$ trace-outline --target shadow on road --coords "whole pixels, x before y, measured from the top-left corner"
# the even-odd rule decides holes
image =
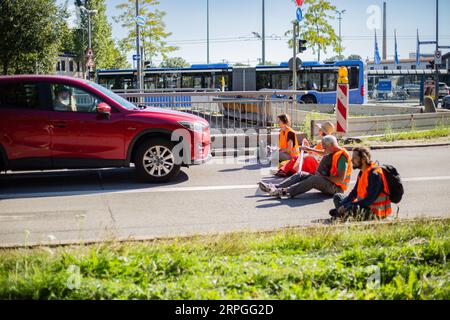
[[[98,193],[120,191],[145,189],[176,185],[188,181],[190,177],[182,170],[173,181],[163,184],[156,184],[141,182],[137,179],[133,168],[110,168],[112,169],[75,170],[32,172],[9,173],[0,175],[0,199],[30,198],[94,194]]]
[[[257,201],[258,203],[271,202],[259,205],[258,204],[257,208],[272,208],[282,206],[288,206],[293,208],[311,205],[323,202],[330,199],[330,196],[326,195],[322,193],[307,193],[300,196],[294,198],[284,199],[277,199],[273,197],[270,197],[261,193],[257,192],[254,196],[249,196],[246,198],[256,198],[265,197],[265,198]]]

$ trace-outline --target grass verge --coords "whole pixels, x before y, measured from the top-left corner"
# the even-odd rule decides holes
[[[97,245],[49,248],[45,247],[30,249],[10,249],[0,251],[0,299],[348,299],[450,299],[450,269],[448,264],[450,244],[450,219],[435,221],[420,220],[406,223],[388,223],[284,230],[271,233],[241,233],[186,239],[164,240],[141,243],[108,243]]]
[[[434,128],[429,130],[420,131],[414,130],[402,132],[393,132],[389,130],[382,136],[374,137],[370,137],[363,140],[368,141],[372,142],[375,141],[388,142],[392,142],[402,140],[430,140],[438,138],[446,137],[450,137],[450,126],[439,125]]]

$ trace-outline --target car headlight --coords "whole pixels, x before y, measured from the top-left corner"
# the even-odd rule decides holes
[[[208,125],[202,122],[195,122],[183,121],[178,122],[178,123],[189,130],[196,132],[202,133],[203,132],[208,128]]]

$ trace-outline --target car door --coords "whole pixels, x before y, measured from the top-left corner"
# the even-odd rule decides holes
[[[45,103],[44,84],[30,81],[12,79],[0,81],[0,144],[7,158],[9,169],[46,169],[51,167],[51,135],[49,121],[49,112],[46,108]]]
[[[58,168],[71,168],[94,167],[117,166],[125,159],[124,140],[124,116],[112,107],[111,113],[109,118],[97,112],[97,106],[102,100],[99,96],[87,89],[79,86],[60,83],[52,83],[49,88],[53,105],[53,110],[50,116],[50,121],[52,128],[52,148],[53,167]]]

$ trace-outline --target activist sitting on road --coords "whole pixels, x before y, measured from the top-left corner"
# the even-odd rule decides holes
[[[316,189],[326,194],[332,195],[346,191],[349,183],[352,168],[349,153],[343,148],[339,147],[336,137],[327,134],[322,140],[322,144],[327,155],[322,160],[318,168],[314,174],[300,172],[276,185],[260,182],[259,186],[262,191],[278,198],[285,196],[292,197],[308,192],[312,189]],[[331,166],[329,172],[324,168],[331,159]]]
[[[282,114],[277,117],[278,123],[281,129],[279,139],[279,162],[288,161],[292,159],[292,157],[299,155],[299,145],[297,135],[295,131],[290,127],[290,117],[286,114]]]
[[[391,201],[388,196],[389,192],[389,187],[384,173],[382,169],[377,167],[375,163],[371,161],[371,156],[370,149],[365,147],[358,147],[353,150],[352,161],[353,167],[360,170],[356,184],[353,189],[347,197],[340,193],[334,195],[333,199],[336,208],[330,211],[330,215],[334,218],[345,218],[350,216],[364,220],[373,220],[377,218],[383,219],[392,214]]]
[[[332,122],[328,121],[322,124],[316,124],[319,130],[319,136],[322,138],[328,135],[333,135],[335,130],[335,128]],[[300,149],[305,151],[313,155],[317,155],[320,162],[321,158],[325,153],[321,140],[319,140],[316,145],[316,146],[312,148],[310,147],[300,147]]]
[[[303,160],[304,161],[300,161],[299,157],[295,156],[287,163],[281,166],[278,171],[275,175],[282,177],[288,177],[299,172],[300,168],[299,167],[301,162],[302,166],[301,171],[313,174],[316,171],[320,161],[325,153],[320,139],[315,147],[310,148],[308,142],[305,138],[301,145],[299,149],[309,153],[304,155]],[[332,135],[334,132],[334,125],[329,121],[322,124],[316,124],[319,130],[319,134],[320,138],[322,138],[327,135]]]

